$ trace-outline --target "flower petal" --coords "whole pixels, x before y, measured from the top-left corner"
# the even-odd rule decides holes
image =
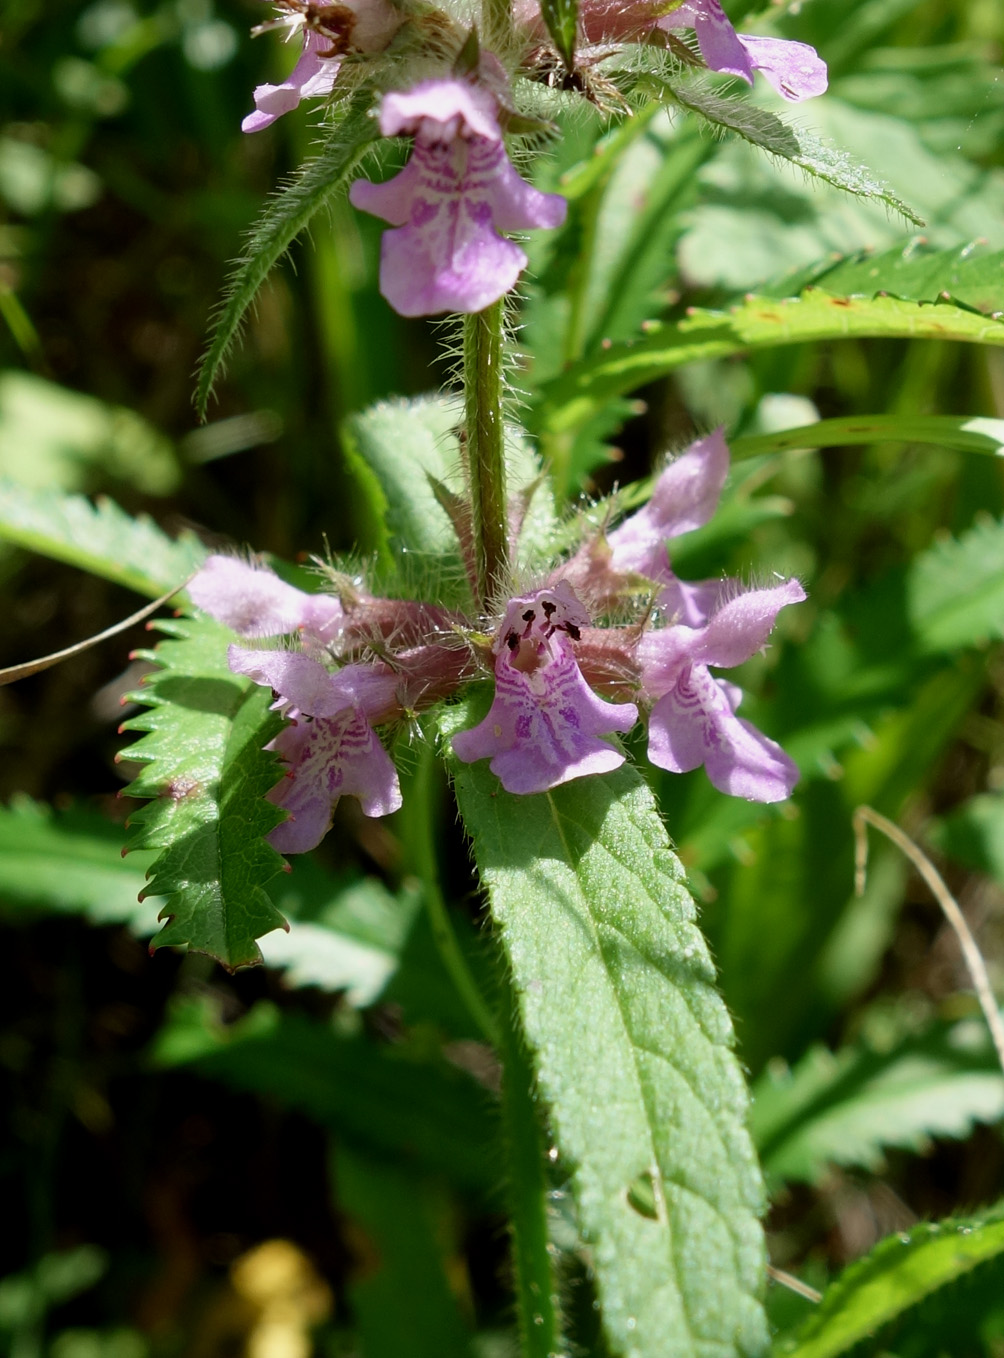
[[[320,55],[330,46],[327,38],[306,29],[301,57],[286,81],[278,85],[262,84],[254,90],[255,111],[242,120],[242,131],[250,133],[262,130],[284,114],[293,110],[303,98],[322,97],[331,92],[341,64],[340,58]]]
[[[214,555],[208,558],[203,567],[186,588],[194,604],[215,619],[229,626],[239,635],[247,638],[282,635],[304,628],[329,639],[337,633],[343,613],[339,600],[330,596],[309,594],[285,583],[269,569],[250,565],[234,556]]]
[[[715,511],[729,467],[729,452],[721,426],[706,437],[696,441],[677,459],[669,463],[657,479],[650,501],[607,536],[613,570],[635,572],[657,581],[672,579],[665,541],[708,523]]]
[[[687,772],[704,764],[710,782],[722,792],[756,802],[776,802],[788,798],[798,778],[798,768],[779,746],[733,713],[734,692],[713,678],[704,666],[694,666],[681,675],[677,685],[657,701],[650,718],[648,755],[652,763],[671,772]]]
[[[363,713],[358,708],[347,708],[335,716],[287,727],[276,739],[273,747],[290,766],[289,772],[268,796],[271,801],[291,812],[291,818],[269,833],[268,840],[280,853],[299,853],[314,848],[327,833],[338,797],[346,794],[358,797],[366,816],[382,816],[398,809],[402,802],[396,769]]]
[[[740,40],[750,57],[754,67],[761,72],[776,91],[787,100],[797,102],[824,94],[828,85],[827,65],[810,45],[790,40],[740,35]]]
[[[491,757],[491,768],[508,792],[522,794],[541,792],[575,778],[614,769],[622,763],[625,755],[599,737],[612,732],[629,730],[638,718],[635,704],[610,704],[597,697],[584,681],[571,650],[559,638],[554,641],[554,656],[528,675],[512,666],[505,651],[496,658],[496,694],[487,717],[477,726],[453,737],[453,750],[464,763]]]
[[[702,57],[710,70],[735,75],[753,84],[753,63],[742,42],[717,0],[685,0],[685,2],[661,21],[661,26],[668,28],[694,27]]]

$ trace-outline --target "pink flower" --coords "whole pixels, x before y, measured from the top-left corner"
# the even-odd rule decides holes
[[[384,297],[401,315],[416,316],[451,311],[470,313],[482,310],[512,288],[528,260],[521,248],[498,233],[561,225],[568,209],[560,195],[540,193],[519,176],[507,158],[498,119],[497,101],[487,89],[456,79],[425,80],[409,91],[386,94],[380,109],[380,129],[383,136],[413,135],[412,157],[400,173],[381,185],[358,179],[349,190],[352,204],[385,220],[395,228],[383,234],[379,286]]]
[[[292,723],[282,730],[271,745],[289,767],[286,775],[268,796],[291,816],[268,835],[269,842],[281,853],[301,853],[315,847],[328,831],[336,803],[341,795],[356,795],[367,816],[383,816],[401,807],[401,796],[396,770],[370,724],[388,717],[396,708],[397,677],[383,665],[348,665],[333,675],[315,660],[301,653],[281,651],[249,651],[232,645],[227,653],[230,669],[277,693],[275,707],[283,710]]]
[[[676,9],[658,21],[658,26],[665,29],[693,28],[704,60],[711,70],[732,74],[752,84],[755,71],[759,70],[783,98],[795,102],[820,95],[827,89],[827,68],[812,46],[793,41],[737,34],[717,0],[687,0]]]
[[[703,628],[675,625],[647,633],[638,644],[637,653],[643,690],[654,702],[649,721],[649,758],[655,765],[673,772],[687,772],[703,764],[713,785],[721,791],[755,801],[774,802],[788,798],[798,777],[797,767],[777,744],[734,714],[743,696],[737,687],[711,675],[707,666],[729,668],[744,662],[764,646],[781,607],[804,600],[805,592],[795,579],[773,588],[750,590],[720,605]]]
[[[262,130],[284,114],[296,108],[303,99],[324,97],[331,94],[340,69],[343,55],[350,51],[373,52],[383,50],[403,20],[403,16],[385,0],[315,0],[309,27],[306,15],[306,4],[299,0],[284,0],[280,3],[281,17],[260,27],[256,32],[278,26],[303,32],[302,53],[288,79],[280,84],[262,84],[254,90],[255,111],[242,120],[242,129],[246,134]]]
[[[690,583],[678,580],[671,568],[666,541],[704,525],[714,515],[729,468],[729,453],[721,427],[691,445],[681,456],[669,463],[657,478],[650,501],[611,532],[584,544],[572,558],[557,569],[553,575],[569,580],[601,612],[615,612],[625,596],[637,591],[634,576],[663,585],[657,601],[667,616],[695,627],[705,622],[727,582],[716,580]]]
[[[267,567],[251,565],[235,557],[219,554],[210,556],[186,589],[197,607],[241,636],[249,639],[300,632],[304,639],[321,648],[336,638],[344,623],[344,612],[338,599],[326,594],[310,594],[284,582]]]
[[[282,115],[295,109],[303,99],[324,97],[331,93],[341,64],[341,58],[325,55],[331,44],[325,37],[316,32],[305,29],[301,54],[288,79],[280,84],[265,83],[256,87],[254,93],[255,110],[243,119],[241,126],[243,133],[253,133],[268,127]]]
[[[581,675],[568,639],[575,640],[590,620],[567,582],[560,582],[552,589],[542,589],[509,603],[495,646],[496,693],[489,713],[479,725],[452,738],[455,755],[465,763],[491,757],[491,768],[508,792],[522,794],[542,792],[579,776],[610,771],[622,763],[625,755],[600,737],[613,732],[630,730],[637,719],[637,708],[631,703],[609,704],[596,696]]]

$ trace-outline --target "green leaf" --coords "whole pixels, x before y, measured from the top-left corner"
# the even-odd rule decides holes
[[[948,1287],[988,1262],[998,1260],[1004,1251],[1004,1209],[998,1207],[977,1217],[921,1224],[908,1233],[887,1237],[866,1257],[854,1264],[827,1290],[820,1305],[811,1313],[796,1338],[779,1344],[774,1352],[787,1358],[835,1358],[874,1336],[877,1330],[918,1305],[938,1289]]]
[[[573,70],[576,41],[578,8],[578,0],[541,0],[541,14],[551,37],[568,70]]]
[[[968,1135],[975,1122],[994,1122],[1004,1116],[1004,1081],[996,1055],[981,1024],[967,1021],[950,1027],[941,1026],[883,1052],[862,1047],[846,1048],[834,1054],[821,1047],[812,1048],[794,1069],[772,1064],[755,1084],[751,1128],[766,1174],[784,1180],[817,1181],[832,1163],[880,1170],[886,1146],[924,1150],[933,1136],[962,1138]]]
[[[0,896],[4,915],[16,918],[37,908],[82,915],[96,925],[126,923],[140,933],[154,933],[156,926],[157,903],[150,900],[138,902],[137,897],[153,855],[139,853],[124,860],[121,855],[122,829],[98,815],[75,810],[60,813],[22,796],[0,811]]]
[[[30,373],[10,371],[0,374],[0,475],[39,490],[58,486],[66,490],[88,489],[109,479],[126,482],[147,495],[165,495],[176,489],[180,479],[180,468],[170,441],[128,408],[113,406]]]
[[[422,900],[417,890],[403,891],[395,898],[377,878],[364,878],[335,892],[311,920],[291,920],[287,933],[276,929],[260,943],[265,965],[283,970],[284,985],[295,987],[315,986],[327,992],[344,992],[345,1003],[361,1008],[377,1000],[397,971]],[[285,915],[295,914],[299,905],[295,884],[297,864],[292,873],[273,888],[277,908]]]
[[[130,848],[162,850],[149,871],[150,891],[168,898],[160,917],[167,920],[154,945],[183,944],[211,955],[230,970],[262,961],[255,939],[286,924],[263,887],[281,869],[283,860],[263,839],[284,815],[264,798],[281,776],[275,757],[261,749],[280,727],[281,721],[270,709],[269,691],[229,671],[227,658],[230,630],[204,617],[157,623],[168,636],[151,656],[161,667],[133,699],[149,705],[149,710],[129,719],[122,728],[147,733],[129,748],[126,757],[146,765],[125,792],[151,801],[133,815]]]
[[[272,268],[296,238],[342,186],[378,133],[377,125],[369,113],[371,94],[365,91],[337,112],[335,124],[328,129],[320,154],[304,163],[285,188],[272,198],[259,222],[251,231],[245,251],[234,268],[213,326],[210,343],[199,369],[195,401],[200,416],[204,416],[215,383],[239,334],[247,311]]]
[[[175,1005],[155,1041],[152,1060],[162,1068],[184,1067],[300,1111],[363,1150],[373,1151],[433,1172],[489,1201],[497,1194],[500,1158],[496,1121],[489,1096],[467,1074],[445,1060],[437,1045],[431,1048],[427,1038],[414,1044],[381,1042],[368,1037],[340,1035],[329,1022],[316,1022],[299,1013],[282,1014],[269,1002],[258,1003],[244,1019],[224,1025],[206,1004],[186,1002]]]
[[[916,558],[908,569],[906,579],[906,605],[910,626],[922,650],[929,652],[947,652],[1004,638],[1004,522],[982,519],[960,537],[939,542]]]
[[[809,285],[821,286],[834,296],[872,296],[879,292],[918,302],[952,301],[962,306],[987,314],[1004,309],[1004,292],[1001,275],[1004,264],[1004,251],[989,252],[977,241],[949,249],[933,250],[920,237],[898,246],[879,253],[866,251],[841,259],[827,259],[805,271],[795,281],[790,277],[764,289],[762,295],[778,297],[791,296]]]
[[[542,399],[534,420],[535,426],[549,435],[578,428],[606,403],[691,362],[729,356],[744,351],[841,338],[889,337],[926,338],[1004,345],[1004,324],[996,315],[986,316],[948,302],[923,303],[887,296],[840,298],[815,287],[804,291],[800,297],[781,300],[750,296],[726,312],[694,309],[674,323],[652,324],[644,338],[614,345],[603,354],[585,360],[542,388]],[[1004,283],[993,301],[1004,308]]]
[[[867,168],[855,162],[846,152],[827,145],[804,127],[787,124],[774,113],[755,104],[749,98],[723,95],[700,81],[668,79],[664,83],[672,98],[716,127],[725,128],[770,154],[788,161],[813,176],[857,197],[876,200],[893,209],[915,225],[924,226],[923,219]]]
[[[844,417],[822,420],[813,424],[759,435],[744,436],[730,441],[732,461],[795,449],[868,445],[883,442],[921,443],[995,456],[1004,456],[1004,420],[982,417],[902,413]]]
[[[84,496],[40,490],[29,490],[10,482],[0,481],[0,540],[77,567],[153,598],[188,579],[205,558],[205,550],[192,533],[173,541],[146,516],[130,517],[117,504],[103,497],[93,503]]]
[[[459,490],[460,454],[456,435],[464,414],[459,404],[446,398],[426,397],[413,400],[396,399],[380,402],[360,414],[350,416],[343,426],[346,454],[353,472],[366,488],[384,530],[379,546],[381,556],[392,561],[403,553],[414,553],[429,558],[457,552],[457,543],[450,520],[437,497],[431,477],[453,490]]]
[[[571,1173],[583,1235],[590,1247],[606,1328],[613,1350],[639,1356],[748,1354],[762,1352],[767,1336],[760,1301],[764,1264],[761,1225],[762,1185],[746,1126],[747,1096],[732,1047],[731,1022],[715,990],[713,968],[694,919],[694,909],[650,791],[628,766],[609,776],[585,778],[536,796],[507,795],[484,762],[464,767],[453,761],[459,804],[513,976],[524,1028],[558,1148]],[[638,1177],[648,1175],[657,1204],[655,1217],[636,1206]],[[463,705],[448,710],[443,724],[446,735],[467,725],[475,713]]]

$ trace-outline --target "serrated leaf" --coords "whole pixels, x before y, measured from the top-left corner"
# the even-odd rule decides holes
[[[782,1180],[817,1181],[831,1164],[853,1165],[876,1171],[882,1166],[885,1147],[922,1150],[933,1136],[964,1138],[976,1122],[994,1122],[1004,1116],[1004,1077],[984,1028],[975,1022],[965,1022],[909,1039],[886,1053],[855,1046],[833,1054],[824,1048],[812,1048],[793,1069],[769,1067],[755,1085],[751,1128],[766,1174]]]
[[[713,968],[694,919],[695,910],[650,792],[633,769],[575,781],[544,794],[519,798],[505,793],[484,763],[464,766],[452,761],[458,801],[514,979],[523,1025],[558,1148],[570,1169],[582,1229],[590,1248],[607,1332],[613,1350],[638,1357],[761,1353],[767,1339],[760,1299],[764,1263],[761,1227],[762,1186],[745,1124],[747,1097],[732,1049],[732,1024],[715,990]],[[649,1175],[658,1206],[655,1218],[634,1206],[639,1176]],[[449,709],[442,723],[446,736],[470,723],[470,707]]]
[[[554,44],[569,71],[573,70],[577,28],[578,0],[541,0],[541,14]]]
[[[886,296],[848,298],[834,296],[820,289],[810,289],[795,298],[780,300],[751,296],[725,313],[692,308],[684,318],[672,323],[652,325],[644,338],[612,345],[605,353],[579,362],[565,374],[544,386],[533,426],[549,436],[577,429],[606,403],[691,362],[731,356],[740,352],[822,340],[875,337],[926,338],[1004,345],[1004,322],[946,302],[924,303]],[[998,299],[1004,308],[1004,273]]]
[[[978,241],[949,249],[933,250],[919,237],[879,253],[867,251],[843,258],[825,260],[804,271],[795,279],[789,277],[763,289],[763,295],[778,297],[792,296],[810,285],[816,285],[837,296],[872,296],[880,292],[915,301],[934,302],[945,295],[958,304],[986,314],[1001,310],[1004,305],[1002,274],[1004,270],[1004,251],[989,251]]]
[[[301,1111],[362,1149],[393,1155],[399,1162],[420,1165],[490,1201],[498,1191],[500,1152],[497,1142],[497,1125],[489,1097],[466,1073],[451,1065],[425,1042],[415,1050],[365,1037],[340,1035],[329,1022],[314,1022],[301,1013],[281,1013],[269,1003],[259,1003],[238,1023],[223,1025],[204,1003],[176,1004],[156,1038],[151,1058],[161,1068],[183,1067]]]
[[[152,799],[130,818],[134,831],[129,848],[162,850],[148,871],[149,891],[167,898],[160,917],[168,921],[153,945],[184,944],[214,957],[230,970],[262,961],[256,939],[286,923],[264,889],[284,862],[263,838],[284,817],[264,796],[282,776],[277,760],[261,748],[280,729],[281,721],[270,709],[270,693],[227,668],[227,649],[232,633],[204,617],[157,624],[171,638],[161,642],[152,656],[161,667],[134,698],[150,708],[125,722],[123,728],[146,733],[128,749],[126,757],[146,765],[125,791],[130,796]]]
[[[146,516],[129,517],[116,503],[101,496],[95,503],[81,495],[27,489],[11,482],[0,481],[0,540],[77,567],[153,598],[186,580],[205,559],[205,549],[190,532],[174,541]]]
[[[302,165],[285,188],[272,197],[257,225],[251,231],[244,253],[234,268],[213,326],[210,343],[199,369],[195,401],[198,413],[204,417],[214,385],[241,330],[246,313],[270,271],[300,233],[341,188],[379,132],[369,112],[372,96],[366,91],[336,113],[336,122],[327,130],[321,152]]]
[[[918,1305],[938,1289],[946,1287],[1004,1254],[1004,1210],[999,1206],[979,1216],[918,1225],[908,1233],[886,1237],[869,1255],[850,1266],[826,1292],[820,1305],[811,1313],[796,1338],[777,1344],[775,1352],[788,1358],[834,1358],[875,1335],[877,1330]]]
[[[814,177],[857,197],[880,201],[917,226],[924,226],[923,219],[865,166],[859,164],[845,151],[829,146],[803,127],[786,123],[774,113],[745,98],[721,94],[700,81],[669,79],[664,83],[673,99],[715,126],[725,128],[770,154],[790,162]]]

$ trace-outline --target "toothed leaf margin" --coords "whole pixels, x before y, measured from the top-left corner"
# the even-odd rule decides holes
[[[280,729],[283,720],[269,710],[269,692],[227,669],[227,646],[234,638],[228,629],[206,618],[187,617],[155,624],[167,637],[151,652],[141,653],[160,666],[129,699],[146,705],[147,710],[129,718],[121,729],[144,733],[121,757],[145,765],[123,794],[150,800],[129,820],[133,833],[127,849],[161,850],[147,874],[149,884],[144,894],[167,898],[159,918],[167,922],[151,946],[182,945],[209,954],[229,970],[262,962],[256,939],[286,924],[264,887],[284,867],[284,860],[263,839],[283,818],[283,813],[263,798],[282,776],[277,758],[262,748]]]

